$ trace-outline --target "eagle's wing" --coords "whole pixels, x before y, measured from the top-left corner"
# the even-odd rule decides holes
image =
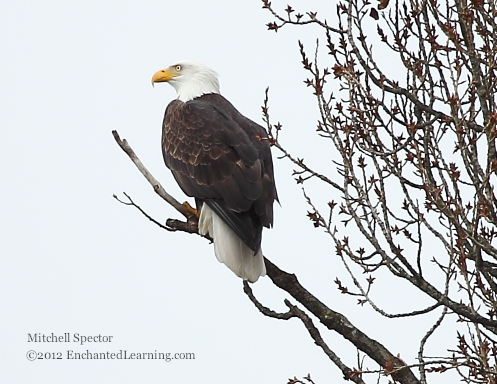
[[[273,180],[267,193],[267,169],[269,165],[272,180],[272,163],[266,164],[267,153],[263,150],[266,145],[269,153],[269,145],[266,139],[264,144],[260,145],[261,140],[251,136],[253,127],[244,126],[247,122],[239,119],[238,112],[211,100],[203,101],[202,97],[185,103],[177,100],[170,103],[166,111],[163,126],[162,146],[164,159],[183,191],[188,195],[205,201],[232,229],[247,245],[256,252],[260,246],[262,225],[272,225],[272,204],[276,196]],[[233,118],[235,111],[237,115]]]
[[[266,131],[263,127],[242,115],[229,101],[219,94],[209,94],[201,96],[201,99],[214,102],[217,107],[221,109],[226,113],[245,131],[253,146],[257,149],[262,166],[262,175],[261,179],[262,187],[262,192],[261,197],[254,202],[254,208],[262,224],[267,227],[272,227],[273,221],[273,204],[275,200],[278,201],[277,193],[275,183],[273,166],[269,139]]]

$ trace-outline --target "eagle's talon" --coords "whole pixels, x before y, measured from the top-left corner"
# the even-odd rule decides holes
[[[185,202],[182,204],[190,214],[194,216],[198,219],[200,216],[200,210],[198,209],[193,208],[188,202]]]

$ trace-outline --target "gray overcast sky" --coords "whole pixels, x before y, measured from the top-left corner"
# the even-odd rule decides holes
[[[0,345],[0,381],[6,383],[171,383],[209,382],[232,383],[285,383],[289,377],[311,374],[317,383],[333,382],[342,376],[308,337],[304,327],[296,320],[285,322],[263,317],[243,293],[241,281],[215,259],[212,246],[197,236],[164,232],[133,209],[117,203],[111,196],[125,191],[160,222],[179,215],[157,197],[110,135],[114,129],[127,139],[150,171],[180,200],[185,199],[163,162],[160,150],[161,123],[166,104],[176,96],[170,85],[150,86],[151,74],[179,59],[194,59],[219,71],[222,92],[243,113],[261,124],[261,106],[266,86],[270,86],[271,116],[284,124],[283,142],[325,171],[332,169],[328,146],[310,148],[318,110],[304,84],[297,44],[298,37],[311,46],[315,40],[315,28],[284,29],[277,34],[267,31],[265,24],[272,20],[259,1],[93,1],[17,1],[4,2],[0,8],[1,88],[1,197]],[[338,310],[356,309],[354,301],[339,294],[332,280],[342,272],[330,241],[305,218],[306,209],[300,190],[291,177],[291,165],[276,160],[276,175],[282,207],[276,207],[275,229],[264,232],[263,251],[279,267],[297,274],[304,285]],[[27,350],[42,352],[103,352],[195,352],[195,361],[98,361],[42,360],[31,362],[26,359]],[[64,334],[113,335],[113,342],[85,344],[28,343],[28,333]],[[263,303],[283,312],[283,296],[265,277],[253,289]],[[384,332],[377,330],[367,307],[350,320],[384,341]],[[385,339],[394,353],[407,350],[395,333]],[[325,335],[331,345],[343,348],[338,335]],[[329,191],[320,190],[324,201],[340,199]],[[350,365],[355,365],[355,351],[346,345]],[[314,8],[323,10],[329,3],[321,0]],[[390,292],[393,301],[403,293]],[[411,325],[406,319],[399,327]],[[415,355],[416,344],[408,352]]]

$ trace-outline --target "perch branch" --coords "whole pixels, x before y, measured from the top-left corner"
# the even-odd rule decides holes
[[[418,380],[408,366],[400,359],[396,357],[377,341],[369,337],[349,322],[345,316],[330,309],[302,286],[294,275],[281,270],[275,265],[265,258],[267,274],[275,285],[287,292],[319,319],[327,328],[340,334],[348,340],[357,348],[365,353],[385,369],[384,373],[390,375],[395,380],[403,384],[420,384]],[[173,229],[198,234],[196,226],[198,222],[197,218],[185,210],[187,209],[166,192],[159,183],[148,171],[125,140],[121,140],[117,132],[113,131],[114,138],[119,145],[127,154],[140,171],[147,179],[157,193],[187,218],[187,222],[170,219],[165,223]],[[320,336],[308,315],[288,303],[290,311],[285,314],[279,314],[272,311],[273,317],[284,318],[297,317],[301,319],[315,341],[328,355],[333,352],[319,344]],[[344,376],[348,372],[347,378],[361,384],[361,377],[341,363],[346,369]],[[249,296],[258,309],[265,314],[270,310],[257,303],[254,296]]]
[[[148,181],[152,186],[155,192],[184,216],[188,219],[191,219],[193,215],[180,203],[176,199],[166,192],[166,191],[158,181],[154,177],[145,167],[141,161],[137,156],[129,145],[126,139],[121,139],[117,131],[113,130],[112,133],[116,141],[121,148],[129,157],[133,162],[138,169],[142,174]]]

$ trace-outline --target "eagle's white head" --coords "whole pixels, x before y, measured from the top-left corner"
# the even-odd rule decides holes
[[[178,95],[178,99],[184,102],[191,100],[204,94],[213,93],[220,93],[220,88],[218,78],[218,74],[213,70],[198,62],[184,60],[176,63],[155,73],[152,78],[152,84],[159,82],[167,82],[174,87]]]

